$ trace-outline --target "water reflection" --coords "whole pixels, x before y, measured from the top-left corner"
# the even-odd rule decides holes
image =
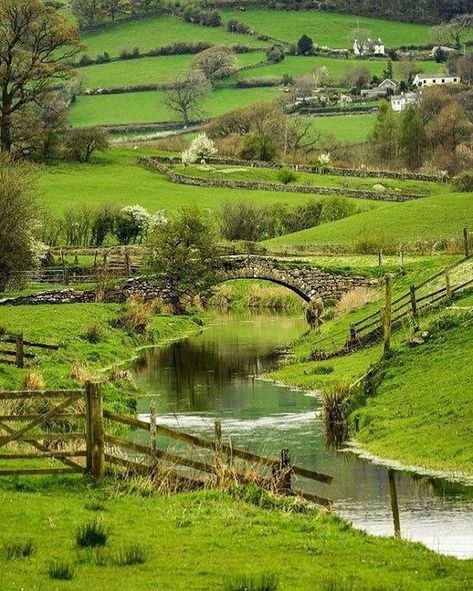
[[[329,486],[300,479],[296,486],[333,498],[335,510],[361,528],[378,535],[391,535],[400,528],[404,538],[420,541],[436,550],[462,557],[473,557],[473,489],[458,484],[397,472],[391,483],[386,469],[351,454],[328,449],[325,445],[324,427],[319,417],[321,404],[319,398],[259,380],[254,377],[269,370],[277,364],[282,350],[305,332],[306,326],[302,319],[261,315],[217,318],[215,325],[197,336],[159,350],[146,351],[136,368],[136,380],[150,397],[139,400],[139,413],[147,416],[151,397],[157,409],[159,423],[211,437],[213,432],[213,421],[217,416],[222,422],[224,439],[230,437],[233,444],[251,451],[277,457],[282,448],[289,448],[293,462],[308,468],[333,475],[335,481]],[[393,523],[393,481],[395,485],[400,522]]]

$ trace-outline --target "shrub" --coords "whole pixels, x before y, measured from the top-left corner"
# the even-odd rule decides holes
[[[55,560],[49,564],[48,570],[48,574],[51,579],[60,580],[72,580],[74,576],[74,568],[72,564],[68,562],[60,560]]]
[[[155,310],[155,306],[154,302],[146,302],[141,298],[129,298],[125,307],[124,313],[117,323],[118,326],[127,328],[129,331],[141,334],[145,333],[151,317]]]
[[[285,53],[284,48],[280,45],[274,45],[268,50],[266,54],[267,60],[271,62],[276,63],[282,62],[285,58]]]
[[[325,386],[323,393],[323,411],[326,427],[326,436],[328,444],[337,447],[343,443],[348,438],[348,420],[349,408],[350,386],[342,382],[334,382]]]
[[[103,332],[103,328],[98,324],[92,324],[87,330],[85,334],[85,338],[90,344],[95,344],[103,340],[104,335]]]
[[[32,555],[35,551],[35,547],[34,543],[32,539],[27,539],[25,540],[14,540],[5,542],[2,546],[2,553],[6,561],[15,559],[28,557]]]
[[[278,171],[278,175],[277,175],[279,180],[282,184],[287,185],[297,180],[297,176],[294,171],[290,170],[292,169],[283,168]]]
[[[279,580],[277,576],[273,574],[264,574],[257,576],[242,576],[230,579],[224,584],[224,591],[277,591],[279,588]]]
[[[88,66],[94,64],[94,60],[87,54],[83,54],[80,59],[78,63],[79,68],[80,67],[83,67]]]
[[[120,566],[127,566],[140,564],[144,564],[148,559],[148,552],[147,548],[142,545],[138,544],[130,544],[114,552],[112,561],[115,565]]]
[[[465,192],[473,192],[473,170],[468,170],[458,175],[454,178],[452,182],[454,186],[458,191]]]
[[[78,527],[76,534],[76,543],[78,547],[85,548],[92,548],[105,546],[110,534],[105,525],[100,520],[93,520],[95,521],[88,522]]]

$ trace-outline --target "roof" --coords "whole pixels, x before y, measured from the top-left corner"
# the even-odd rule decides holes
[[[393,95],[390,100],[412,99],[417,98],[417,93],[412,92],[410,93],[405,93],[398,95]]]
[[[417,73],[416,77],[424,79],[428,79],[447,78],[458,78],[459,76],[442,73],[438,74],[425,74]]]

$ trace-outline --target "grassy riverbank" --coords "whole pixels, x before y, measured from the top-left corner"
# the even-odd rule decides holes
[[[163,589],[177,591],[234,590],[243,588],[227,586],[229,579],[244,575],[272,574],[279,578],[279,591],[326,591],[336,589],[342,591],[393,591],[398,589],[461,591],[473,585],[473,561],[460,561],[439,556],[419,545],[388,539],[375,538],[354,530],[335,516],[316,512],[301,514],[274,509],[268,510],[218,492],[208,492],[170,496],[141,496],[108,481],[99,487],[89,486],[79,478],[71,487],[71,479],[23,484],[19,487],[0,485],[2,504],[2,543],[32,538],[36,552],[30,557],[13,560],[0,559],[0,587],[5,591],[24,588],[30,591],[83,590],[94,580],[94,587],[106,591],[116,590],[118,577],[120,591]],[[97,518],[101,520],[111,533],[104,550],[77,549],[75,535],[78,526]],[[75,572],[72,581],[55,581],[48,578],[48,565],[54,560],[65,562]],[[138,545],[144,555],[144,564],[116,566],[123,548]],[[259,496],[253,492],[246,496],[255,502]]]
[[[123,306],[114,304],[93,303],[23,306],[0,306],[0,326],[10,333],[23,333],[25,340],[60,345],[59,351],[35,350],[36,358],[28,361],[26,369],[0,364],[0,389],[13,389],[21,387],[27,375],[32,371],[40,377],[46,388],[70,388],[87,378],[106,377],[105,368],[112,370],[136,355],[136,349],[148,345],[163,343],[171,339],[180,338],[199,330],[199,326],[189,317],[175,317],[153,311],[149,313],[132,305]],[[119,379],[109,381],[105,387],[105,400],[118,409],[133,403],[133,385]],[[145,328],[137,323],[146,320]]]

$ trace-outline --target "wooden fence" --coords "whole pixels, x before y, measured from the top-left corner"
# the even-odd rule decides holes
[[[215,440],[202,438],[157,424],[155,411],[151,410],[149,422],[103,409],[102,390],[99,383],[87,382],[84,390],[28,391],[0,391],[0,404],[17,403],[14,410],[0,416],[0,460],[34,460],[49,459],[61,463],[62,467],[26,468],[16,465],[10,469],[0,469],[0,476],[86,472],[99,479],[104,476],[107,465],[116,465],[141,474],[154,474],[159,467],[171,468],[177,477],[194,489],[206,487],[209,476],[213,485],[218,486],[226,474],[239,483],[256,482],[261,486],[285,495],[297,495],[330,509],[332,501],[325,497],[293,487],[293,477],[297,476],[328,485],[332,482],[332,476],[291,464],[289,450],[284,448],[279,459],[264,457],[223,443],[221,422],[215,421]],[[148,444],[136,442],[116,435],[123,427],[147,434]],[[158,447],[158,436],[187,445],[185,454]],[[43,400],[43,412],[26,412],[26,401]],[[34,451],[10,450],[13,442],[33,447]],[[207,459],[197,458],[196,450],[205,450]],[[57,424],[68,427],[62,432],[57,432]],[[73,449],[67,448],[67,442],[73,442]],[[50,401],[65,399],[54,405]],[[78,424],[84,425],[80,430]]]
[[[25,348],[32,349],[58,350],[60,346],[34,342],[25,340],[24,339],[22,334],[4,334],[0,336],[0,346],[5,347],[0,349],[0,363],[6,364],[15,365],[19,368],[25,368],[25,359],[35,359],[35,352],[25,351]]]
[[[405,322],[410,322],[415,329],[419,328],[419,321],[422,315],[429,309],[449,302],[462,291],[473,287],[473,255],[466,251],[465,257],[425,280],[417,285],[411,285],[408,291],[396,298],[392,299],[392,276],[387,275],[385,281],[386,289],[384,306],[369,315],[354,323],[347,329],[317,340],[312,358],[316,360],[322,360],[352,351],[362,346],[375,342],[383,337],[385,345],[385,350],[389,349],[392,331],[404,325]]]

